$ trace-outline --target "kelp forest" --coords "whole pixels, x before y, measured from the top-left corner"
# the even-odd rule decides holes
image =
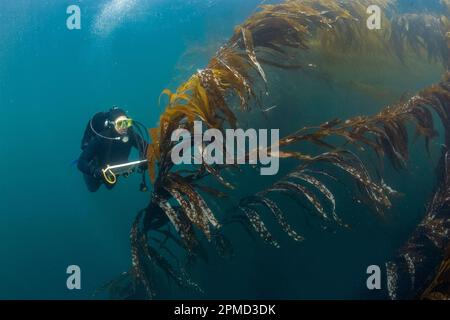
[[[157,126],[149,129],[150,144],[147,150],[148,175],[152,185],[148,206],[137,214],[130,231],[131,251],[131,269],[102,287],[113,298],[158,298],[156,274],[166,274],[170,282],[181,288],[202,292],[202,283],[196,281],[189,272],[199,259],[204,259],[209,247],[225,258],[231,258],[236,246],[251,246],[256,241],[265,242],[267,247],[284,248],[279,240],[280,233],[286,233],[301,252],[303,243],[310,240],[294,226],[293,220],[307,216],[321,226],[314,232],[344,232],[355,227],[346,217],[339,204],[344,196],[356,202],[381,219],[388,217],[405,195],[390,184],[389,171],[409,172],[413,146],[417,145],[427,157],[435,175],[435,185],[421,215],[422,220],[392,260],[385,264],[390,299],[450,299],[450,1],[442,0],[440,11],[406,12],[399,10],[396,0],[368,0],[348,1],[326,0],[287,0],[276,4],[262,3],[246,21],[235,27],[229,40],[221,45],[209,62],[178,87],[164,90],[158,100],[163,109]],[[284,171],[260,184],[250,193],[242,191],[237,175],[251,174],[258,175],[257,166],[232,164],[179,166],[172,163],[171,152],[176,144],[170,137],[175,129],[185,129],[193,134],[195,121],[202,121],[204,128],[222,131],[229,129],[246,128],[253,118],[261,127],[272,127],[272,113],[266,109],[268,98],[282,109],[283,100],[277,101],[272,88],[284,85],[276,74],[286,73],[299,75],[288,80],[323,83],[326,91],[329,85],[342,84],[339,73],[344,66],[353,66],[351,72],[360,79],[365,76],[364,66],[374,64],[388,75],[391,64],[414,68],[418,62],[433,65],[442,77],[419,89],[389,90],[392,103],[379,106],[377,112],[370,112],[362,107],[350,117],[327,116],[327,110],[322,110],[325,121],[316,124],[304,122],[302,117],[291,119],[297,129],[283,132],[277,145],[269,145],[265,151],[273,157],[277,157]],[[381,8],[382,29],[372,30],[367,27],[367,8],[372,5]],[[383,94],[381,87],[346,81],[347,89],[367,95]],[[227,230],[230,225],[240,226],[248,235],[248,242],[234,243]],[[301,111],[313,107],[300,100],[285,107]],[[289,202],[298,207],[295,215],[287,215],[282,204]]]

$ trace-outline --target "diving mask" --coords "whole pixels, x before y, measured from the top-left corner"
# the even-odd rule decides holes
[[[125,117],[121,117],[114,122],[115,129],[119,131],[123,131],[133,126],[133,120]]]

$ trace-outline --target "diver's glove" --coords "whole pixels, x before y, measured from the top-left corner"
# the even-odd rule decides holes
[[[104,181],[105,180],[102,169],[101,168],[97,168],[93,170],[93,174],[92,174],[95,179],[96,177],[96,179]]]

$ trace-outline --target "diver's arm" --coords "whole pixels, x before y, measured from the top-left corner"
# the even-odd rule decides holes
[[[98,144],[98,139],[93,139],[87,146],[82,153],[79,159],[78,164],[78,169],[85,174],[96,177],[98,172],[101,169],[96,166],[94,161],[92,161],[98,151],[99,143]]]

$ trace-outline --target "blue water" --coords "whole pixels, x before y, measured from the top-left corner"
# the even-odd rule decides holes
[[[87,192],[81,176],[71,162],[78,157],[81,136],[89,116],[118,104],[149,127],[155,126],[162,109],[157,99],[164,88],[173,88],[207,63],[210,56],[232,34],[233,28],[253,12],[260,0],[79,0],[18,0],[14,1],[0,0],[0,105],[2,118],[0,128],[1,147],[0,170],[0,299],[71,299],[90,298],[95,289],[130,267],[129,230],[136,213],[148,204],[148,195],[138,191],[139,177],[131,177],[109,192],[103,189],[94,195]],[[253,242],[239,230],[230,229],[236,248],[236,257],[228,262],[213,256],[208,264],[201,264],[193,272],[194,278],[202,284],[206,294],[196,295],[175,288],[163,290],[162,298],[184,297],[227,298],[377,298],[380,294],[365,291],[365,266],[384,262],[405,239],[419,219],[433,181],[431,177],[418,173],[404,182],[404,176],[395,176],[396,186],[411,196],[398,202],[397,209],[385,221],[361,208],[356,210],[350,200],[339,205],[354,224],[351,231],[334,234],[315,229],[303,229],[308,240],[301,245],[282,238],[282,249],[274,250],[257,241]],[[82,272],[82,290],[69,291],[66,287],[66,267],[72,264],[80,265]],[[70,31],[66,28],[66,8],[73,4],[80,5],[82,12],[82,29]],[[293,96],[293,75],[285,74],[286,85],[279,87],[278,95],[285,93],[278,103],[293,105],[299,101]],[[322,120],[323,112],[292,109],[291,113],[313,123]],[[369,100],[362,111],[351,106],[342,114],[369,113],[382,106],[384,101]],[[438,79],[439,72],[431,72],[407,86],[416,90]],[[328,118],[333,118],[342,102],[351,100],[347,94],[336,94]],[[320,103],[321,93],[312,85],[308,90]],[[293,206],[290,210],[291,218],[301,210]],[[275,115],[274,121],[283,122],[283,115]],[[298,127],[296,123],[291,123],[285,129]],[[330,107],[322,96],[322,104]],[[404,1],[405,6],[412,5],[410,1]]]

